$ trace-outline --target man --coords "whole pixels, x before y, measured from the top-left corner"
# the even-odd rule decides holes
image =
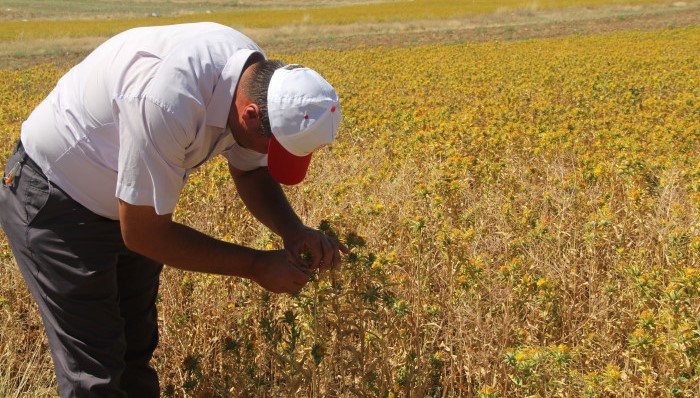
[[[267,60],[257,44],[235,30],[212,22],[131,29],[108,40],[60,79],[55,88],[22,125],[21,141],[7,163],[0,193],[0,219],[22,273],[41,312],[52,353],[61,397],[112,396],[159,396],[158,377],[149,364],[158,339],[155,302],[162,263],[187,270],[250,278],[271,292],[295,292],[309,280],[309,268],[326,269],[340,264],[340,251],[348,252],[340,242],[304,225],[289,204],[279,184],[295,184],[303,180],[313,151],[333,141],[341,116],[335,89],[312,69]],[[221,241],[171,220],[179,193],[191,171],[210,158],[223,153],[241,198],[253,215],[283,239],[285,250],[261,251]],[[301,260],[301,253],[311,254],[311,265]]]

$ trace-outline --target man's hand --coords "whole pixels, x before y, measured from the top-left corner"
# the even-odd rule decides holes
[[[256,258],[254,262],[252,279],[262,287],[274,293],[294,293],[299,291],[309,280],[309,273],[289,262],[284,250],[261,252]]]
[[[349,253],[348,249],[336,239],[325,234],[321,231],[305,226],[290,206],[284,193],[279,184],[270,176],[266,167],[244,172],[229,166],[231,174],[235,182],[240,196],[253,215],[274,232],[283,238],[285,248],[290,262],[300,268],[325,270],[339,267],[341,261],[340,252]]]
[[[340,268],[341,263],[340,252],[349,253],[349,249],[335,238],[327,235],[321,231],[303,226],[283,236],[285,248],[289,261],[299,267],[324,270]]]

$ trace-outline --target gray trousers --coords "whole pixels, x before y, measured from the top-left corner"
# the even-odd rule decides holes
[[[5,168],[5,174],[19,161],[23,166],[12,184],[0,183],[0,220],[22,274],[34,299],[38,305],[50,346],[61,397],[157,397],[159,393],[158,376],[149,363],[158,342],[156,299],[162,265],[127,249],[122,240],[119,222],[96,215],[75,201],[47,179],[34,162],[25,155],[19,144]]]

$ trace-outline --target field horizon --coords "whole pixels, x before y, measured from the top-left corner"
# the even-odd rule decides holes
[[[700,2],[694,0],[685,2],[673,1],[649,1],[631,5],[621,1],[594,6],[564,6],[556,8],[541,8],[536,1],[508,7],[495,7],[493,11],[476,13],[467,16],[436,19],[419,19],[403,21],[388,21],[352,22],[340,25],[304,21],[284,22],[275,27],[235,26],[270,52],[283,55],[318,49],[349,49],[357,47],[393,46],[413,46],[422,44],[522,40],[573,35],[585,35],[628,30],[654,30],[695,25],[700,23]],[[0,40],[0,68],[16,69],[54,61],[61,67],[69,67],[79,61],[110,35],[87,34],[43,37],[20,33],[19,39],[5,38]],[[218,21],[215,10],[207,14],[202,3],[186,12],[169,10],[169,15],[156,5],[166,2],[155,0],[148,3],[159,17],[139,18],[144,24],[162,24],[161,17],[171,18],[181,16],[199,15],[200,20]],[[110,20],[98,11],[88,9],[85,13],[65,14],[66,22],[71,23],[70,17],[82,17],[75,23],[90,23],[91,18]],[[21,22],[22,18],[7,11],[6,18],[0,18],[0,26]],[[271,0],[258,6],[263,13],[265,5],[273,8],[281,2]],[[45,14],[24,21],[40,24]],[[297,6],[306,7],[313,3],[303,0],[294,1]],[[363,4],[368,2],[351,0],[340,4]],[[128,14],[117,13],[117,17],[129,22]],[[247,1],[238,1],[246,9],[253,7]],[[0,8],[8,6],[11,1],[1,0]],[[378,0],[368,3],[386,3]]]

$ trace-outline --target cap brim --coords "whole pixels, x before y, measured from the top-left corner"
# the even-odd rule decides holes
[[[311,153],[305,156],[297,156],[287,151],[277,140],[273,134],[269,141],[267,157],[268,157],[268,170],[272,177],[279,183],[287,185],[294,185],[300,183],[305,177],[312,157]]]

